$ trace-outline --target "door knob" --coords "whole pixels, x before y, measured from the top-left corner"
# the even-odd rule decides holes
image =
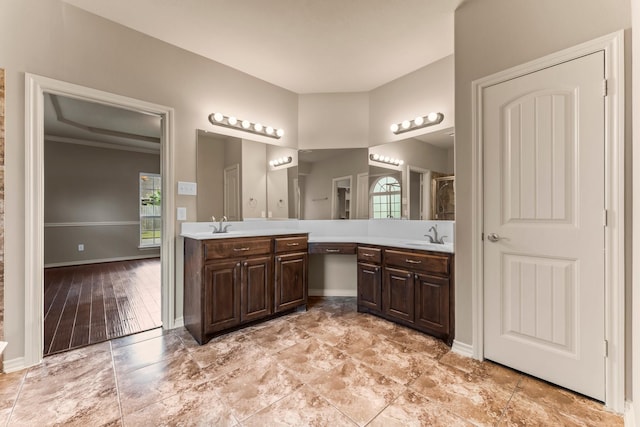
[[[496,233],[490,233],[487,235],[487,239],[491,242],[496,242],[500,240],[500,236]]]

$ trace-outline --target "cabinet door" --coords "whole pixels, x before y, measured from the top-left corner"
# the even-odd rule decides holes
[[[386,316],[412,324],[414,323],[414,313],[415,307],[414,296],[414,274],[406,270],[386,267],[384,273],[383,311]]]
[[[272,310],[273,304],[272,300],[273,288],[271,285],[271,268],[272,260],[271,256],[250,258],[242,262],[241,313],[241,321],[245,322],[258,319],[272,314]]]
[[[416,288],[415,311],[416,309],[416,325],[438,334],[449,334],[449,279],[430,276],[423,274],[416,274],[415,278]]]
[[[222,330],[240,324],[240,273],[241,265],[239,261],[227,261],[225,262],[217,262],[206,264],[204,268],[204,292],[203,299],[204,329],[205,333],[210,333]]]
[[[358,290],[357,303],[359,307],[363,307],[378,313],[382,311],[381,282],[381,268],[380,266],[359,262],[357,268],[357,288]]]
[[[278,312],[287,310],[307,303],[307,270],[308,262],[306,253],[295,253],[291,254],[277,255],[275,263],[275,311]]]

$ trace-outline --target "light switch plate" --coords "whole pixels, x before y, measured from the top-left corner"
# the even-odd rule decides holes
[[[197,183],[193,182],[185,182],[179,181],[178,184],[178,194],[181,195],[197,195]]]
[[[186,221],[187,217],[187,211],[186,207],[177,207],[177,220],[182,221]]]

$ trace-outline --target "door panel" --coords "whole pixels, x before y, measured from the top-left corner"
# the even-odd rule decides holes
[[[240,291],[239,287],[240,279],[240,263],[236,261],[226,261],[207,264],[204,268],[205,279],[204,290],[204,312],[205,322],[204,327],[205,333],[210,333],[222,330],[239,324],[240,320]]]
[[[391,317],[410,323],[414,323],[415,301],[415,296],[414,289],[415,289],[413,273],[403,270],[388,267],[384,269],[384,280],[383,309],[385,314]]]
[[[243,261],[242,276],[241,313],[241,321],[245,322],[265,317],[271,314],[273,305],[272,300],[271,274],[270,273],[272,261],[271,255],[266,257],[252,258]]]
[[[604,98],[602,93],[604,62],[604,52],[599,52],[486,88],[483,92],[484,196],[484,341],[484,354],[487,358],[598,399],[604,400],[605,381],[604,328],[604,169]]]

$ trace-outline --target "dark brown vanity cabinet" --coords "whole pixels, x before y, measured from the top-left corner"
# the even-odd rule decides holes
[[[308,282],[308,268],[307,237],[275,238],[275,312],[285,311],[306,304],[307,298]]]
[[[453,319],[454,310],[453,291],[453,254],[448,254],[414,250],[404,250],[388,248],[382,248],[379,264],[381,268],[381,284],[379,288],[373,285],[375,276],[371,264],[361,260],[359,251],[358,278],[358,310],[380,315],[385,318],[417,329],[445,340],[448,344],[452,343],[454,326]],[[381,302],[375,296],[378,288]]]
[[[205,240],[185,239],[185,268],[184,287],[185,291],[184,310],[185,326],[200,344],[207,342],[211,337],[225,330],[268,317],[278,312],[306,305],[307,299],[307,236],[300,236],[283,238],[285,251],[278,244],[279,238],[268,237],[250,238],[230,238]],[[289,253],[295,249],[298,253]],[[277,257],[274,264],[274,253]],[[286,246],[286,242],[294,245]]]
[[[382,311],[382,277],[381,254],[382,250],[379,248],[360,246],[357,250],[357,289],[357,303],[359,307],[365,307],[372,313],[380,314]]]

